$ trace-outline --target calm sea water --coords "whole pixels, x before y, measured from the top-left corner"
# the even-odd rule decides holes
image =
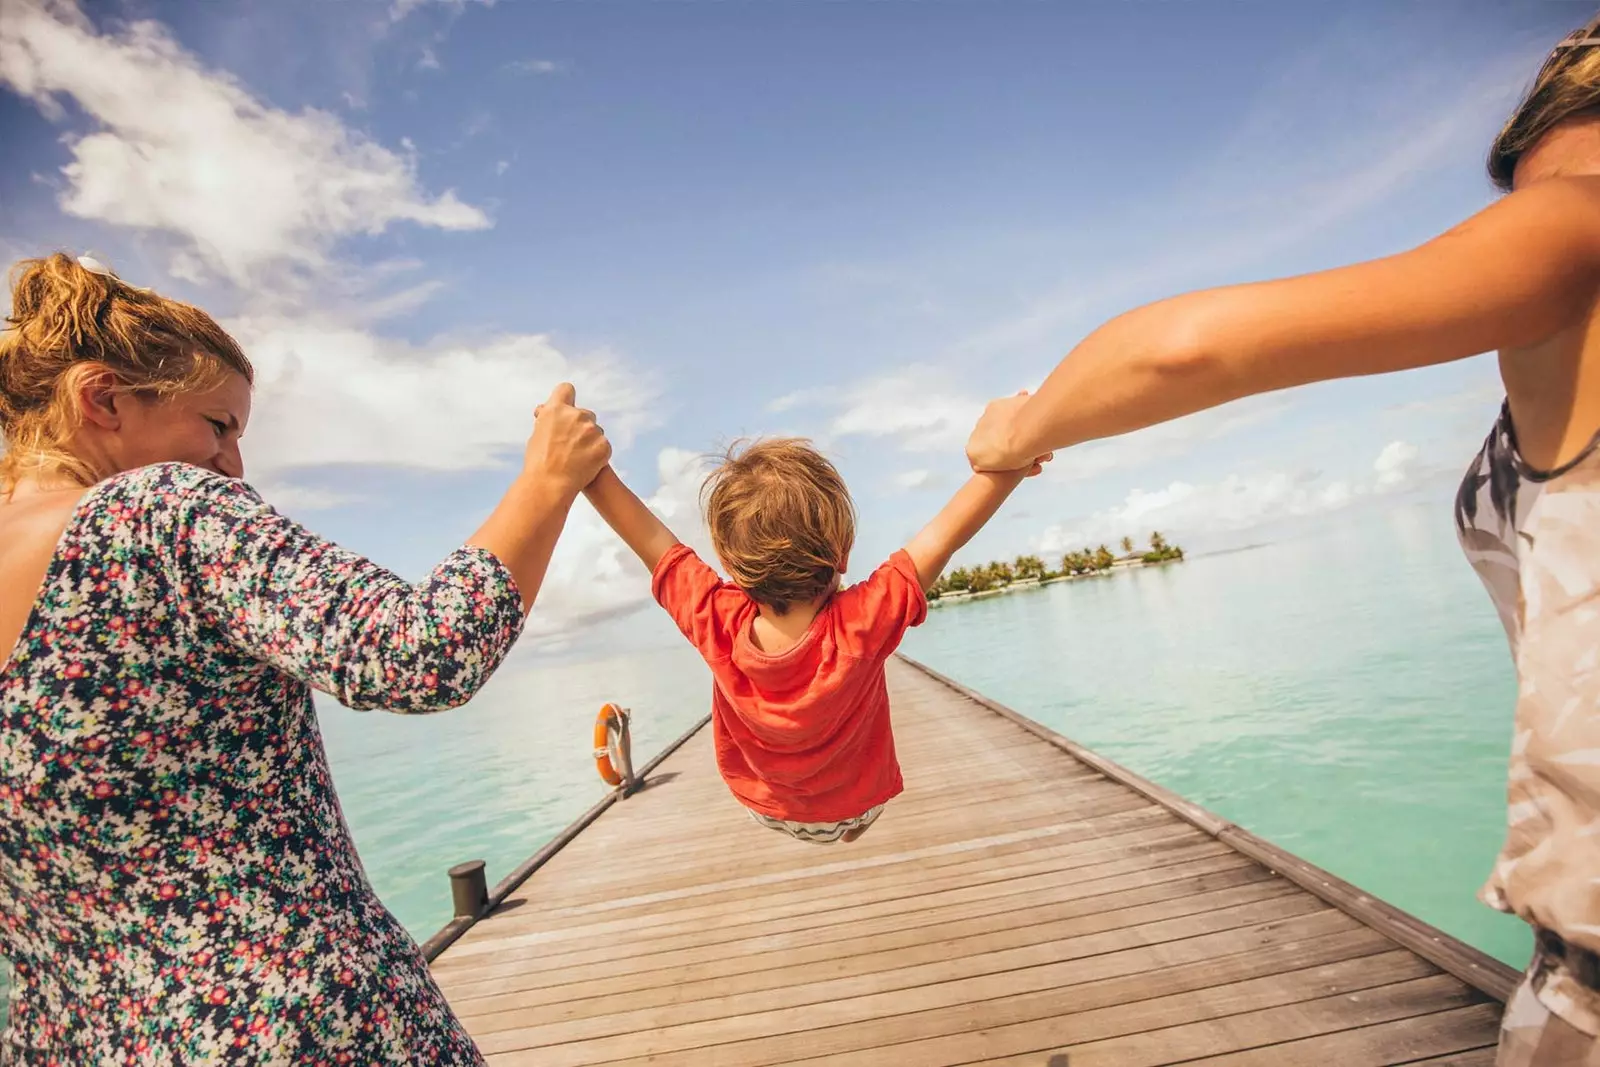
[[[1501,841],[1514,679],[1505,640],[1489,602],[1455,546],[1447,506],[1436,503],[1341,520],[1316,536],[940,608],[906,640],[904,651],[1515,966],[1525,963],[1532,943],[1523,924],[1482,907],[1474,898]],[[593,715],[608,700],[634,709],[635,757],[641,763],[707,713],[709,677],[687,647],[506,669],[468,708],[436,716],[408,717],[324,707],[321,723],[345,812],[376,890],[420,941],[451,916],[446,868],[465,859],[484,858],[495,882],[604,794],[589,755]]]

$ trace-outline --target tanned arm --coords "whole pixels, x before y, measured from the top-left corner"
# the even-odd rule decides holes
[[[1191,293],[1136,309],[1101,326],[1067,355],[1034,395],[992,402],[969,442],[968,458],[976,470],[1006,470],[1043,451],[1133,431],[1254,394],[1328,379],[1388,372],[1467,358],[1484,352],[1533,345],[1578,322],[1588,313],[1600,280],[1600,178],[1547,179],[1513,193],[1447,233],[1405,253],[1333,270],[1285,279]]]
[[[905,547],[913,562],[924,592],[931,588],[951,559],[989,521],[1019,484],[1027,477],[1040,472],[1041,463],[1049,459],[1048,454],[1030,468],[1001,472],[980,472],[973,475],[957,492],[950,501]]]
[[[535,428],[526,448],[523,469],[494,510],[468,543],[495,554],[511,572],[521,592],[524,614],[531,610],[571,506],[581,489],[610,458],[611,446],[596,423],[593,412],[575,407],[575,393],[571,385],[562,383],[536,412]]]
[[[608,524],[649,569],[653,572],[666,552],[679,543],[679,539],[619,478],[608,463],[583,492],[604,521]]]

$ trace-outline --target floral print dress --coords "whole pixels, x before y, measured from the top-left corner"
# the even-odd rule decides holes
[[[11,1023],[0,1043],[0,1065],[451,1065],[483,1063],[472,1042],[449,1010],[412,938],[375,897],[336,800],[312,702],[313,686],[354,708],[420,713],[456,706],[475,694],[514,643],[524,621],[519,591],[505,566],[486,551],[463,547],[415,586],[279,516],[243,484],[190,467],[168,463],[119,475],[89,490],[61,538],[29,621],[0,675],[0,952],[14,963]]]

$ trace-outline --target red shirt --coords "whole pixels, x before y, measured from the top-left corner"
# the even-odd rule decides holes
[[[902,792],[903,784],[892,737],[885,664],[906,631],[926,618],[927,602],[911,558],[902,549],[864,581],[840,591],[821,609],[800,642],[774,655],[755,647],[750,628],[759,611],[755,602],[737,586],[724,581],[687,546],[676,545],[661,558],[653,576],[652,593],[703,657],[713,674],[713,735],[718,768],[735,797],[749,809],[775,818],[803,822],[831,822],[854,817]]]

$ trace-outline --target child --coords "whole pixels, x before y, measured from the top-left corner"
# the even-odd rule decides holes
[[[807,842],[826,843],[858,839],[903,787],[890,727],[885,663],[906,630],[926,618],[926,593],[953,555],[982,527],[1025,476],[1038,473],[1045,456],[1029,470],[975,474],[934,519],[865,581],[839,591],[854,540],[855,511],[847,489],[833,465],[804,440],[775,438],[730,453],[708,479],[703,496],[713,548],[732,582],[725,582],[686,546],[606,467],[585,492],[595,509],[652,571],[652,593],[703,657],[713,673],[713,734],[717,764],[726,784],[758,823]]]

